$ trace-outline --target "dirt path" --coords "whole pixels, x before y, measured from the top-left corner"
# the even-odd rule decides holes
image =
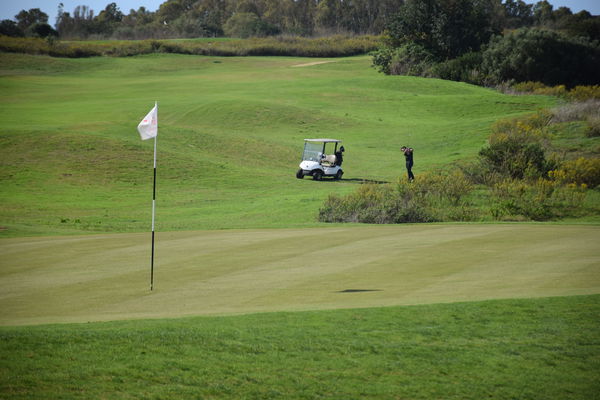
[[[335,60],[330,60],[326,61],[318,61],[300,64],[292,65],[292,67],[304,67],[317,65],[329,63],[336,62]]]

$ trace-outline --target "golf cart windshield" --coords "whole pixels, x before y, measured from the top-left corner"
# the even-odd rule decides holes
[[[310,142],[306,141],[305,143],[303,155],[302,160],[305,161],[320,161],[323,150],[324,143],[318,142]]]
[[[332,155],[337,150],[337,146],[340,141],[335,139],[305,139],[304,150],[302,160],[305,161],[315,161],[320,162],[323,155],[330,151]]]

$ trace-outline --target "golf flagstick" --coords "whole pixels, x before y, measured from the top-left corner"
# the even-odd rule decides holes
[[[151,262],[150,290],[153,291],[154,281],[154,263],[155,241],[155,212],[156,190],[156,180],[157,158],[157,145],[158,123],[158,105],[155,101],[155,106],[144,118],[139,124],[137,128],[143,141],[154,137],[154,152],[153,175],[153,189],[152,212],[152,227]]]
[[[153,290],[154,276],[154,264],[155,242],[155,213],[156,191],[156,175],[157,169],[156,167],[157,163],[156,159],[157,147],[157,135],[154,138],[154,155],[153,178],[153,188],[152,211],[152,234],[151,257],[151,269],[150,288],[151,292]]]

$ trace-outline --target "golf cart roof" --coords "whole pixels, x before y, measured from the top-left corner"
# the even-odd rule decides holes
[[[340,143],[341,141],[341,140],[325,138],[320,138],[322,139],[304,139],[304,141],[308,142],[312,142],[329,143]]]

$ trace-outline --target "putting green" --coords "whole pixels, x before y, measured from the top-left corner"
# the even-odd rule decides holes
[[[65,237],[2,239],[0,243],[0,325],[10,325],[243,313],[290,310],[329,309],[497,299],[588,294],[600,293],[600,227],[526,224],[484,225],[427,225],[351,226],[305,229],[240,230],[157,233],[154,292],[149,291],[150,234],[123,234]]]

